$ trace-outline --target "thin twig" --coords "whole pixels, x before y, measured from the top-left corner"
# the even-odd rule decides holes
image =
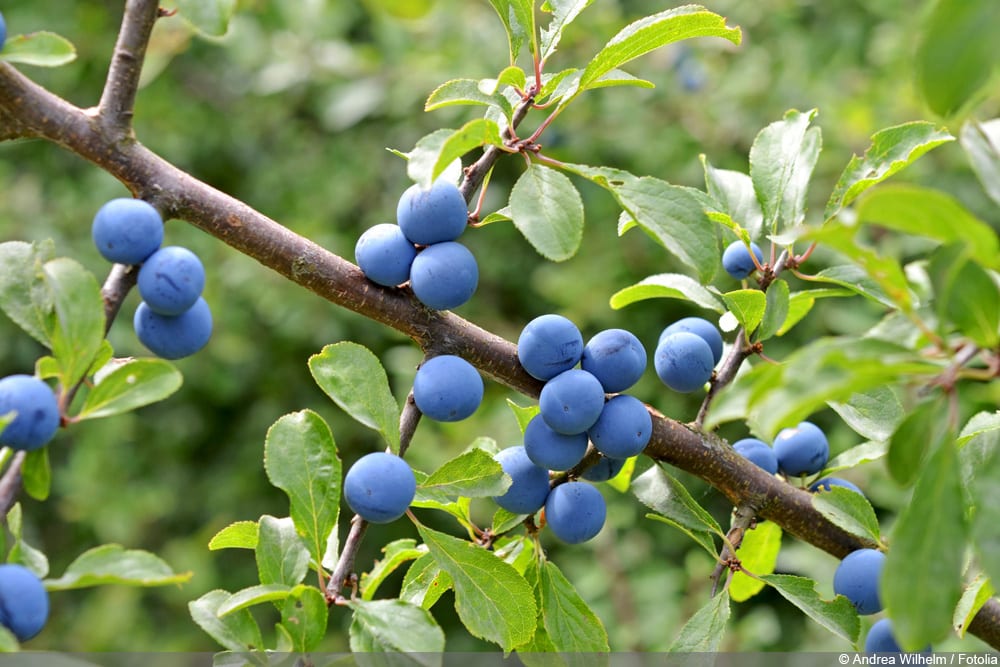
[[[423,414],[416,405],[412,389],[408,394],[404,402],[404,406],[400,416],[400,439],[399,456],[404,456],[408,448],[417,427]]]
[[[740,547],[747,531],[752,528],[756,519],[757,510],[749,504],[741,504],[734,509],[732,523],[719,557],[719,561],[711,577],[713,583],[711,595],[713,596],[717,593],[722,573],[728,570],[732,570],[735,565],[740,565],[736,553]]]
[[[22,467],[27,454],[25,451],[18,451],[12,458],[7,469],[0,478],[0,517],[5,517],[13,505],[21,488],[22,478]]]
[[[98,117],[106,131],[111,131],[121,136],[131,135],[133,111],[146,50],[159,10],[159,0],[127,0],[121,26],[98,108]]]
[[[346,582],[354,569],[355,559],[369,523],[356,514],[352,520],[350,530],[342,548],[340,556],[327,585],[326,596],[328,605],[342,603],[345,599],[342,592]]]

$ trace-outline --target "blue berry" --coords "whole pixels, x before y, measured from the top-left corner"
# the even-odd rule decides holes
[[[749,250],[742,240],[737,240],[728,245],[722,256],[723,269],[732,277],[738,280],[744,279],[756,270],[756,265],[751,257],[750,252],[752,251],[757,260],[757,264],[763,264],[763,254],[759,246],[751,241]]]
[[[764,442],[755,438],[744,438],[732,444],[735,451],[762,469],[773,475],[778,472],[778,463],[773,449]]]
[[[137,285],[143,300],[151,310],[162,315],[179,315],[189,309],[201,295],[205,282],[205,270],[200,260],[195,253],[185,248],[176,246],[167,246],[155,251],[143,264],[138,274]]]
[[[712,350],[703,338],[693,333],[683,331],[670,334],[662,338],[655,353],[654,364],[656,371],[662,382],[675,391],[688,393],[700,390],[711,377],[714,367]]]
[[[553,488],[545,503],[545,515],[546,523],[560,541],[570,544],[579,544],[592,538],[599,533],[606,520],[606,502],[598,489],[585,482],[568,482]]]
[[[415,477],[410,467],[401,457],[385,452],[375,452],[366,455],[357,460],[344,477],[343,488],[344,498],[352,510],[370,523],[387,523],[395,520],[403,515],[414,498],[416,486]]]
[[[465,201],[457,187],[452,183],[438,178],[429,189],[425,189],[416,184],[408,188],[400,197],[397,207],[397,221],[404,235],[413,243],[427,245],[448,241],[453,241],[461,235],[467,226],[468,214]]]
[[[49,600],[47,591],[39,578],[27,568],[19,564],[8,563],[0,565],[0,624],[12,632],[19,641],[23,642],[37,635],[46,624],[49,612]]]
[[[587,480],[594,482],[602,482],[607,481],[615,477],[622,469],[627,459],[615,459],[602,456],[594,465],[583,472],[582,477]]]
[[[474,255],[464,246],[457,242],[443,242],[429,246],[417,254],[412,264],[410,274],[411,286],[415,295],[424,305],[437,310],[447,310],[459,307],[468,301],[475,292],[478,282],[478,266]]]
[[[523,446],[513,446],[500,451],[495,458],[505,473],[511,477],[512,484],[503,495],[494,497],[494,501],[501,507],[515,514],[535,514],[545,503],[550,491],[548,471],[534,464],[529,458]]]
[[[7,34],[7,29],[4,17],[0,12],[0,51],[2,51],[6,40]]]
[[[522,329],[517,342],[517,352],[520,363],[529,374],[540,380],[548,380],[565,371],[573,368],[581,359],[584,346],[582,336],[575,324],[565,317],[553,314],[547,314],[534,318]]]
[[[590,373],[577,369],[570,369],[549,380],[542,388],[539,399],[540,414],[547,425],[556,432],[569,435],[586,432],[599,418],[604,406],[605,392],[599,381]]]
[[[665,337],[674,333],[683,332],[693,333],[704,339],[712,351],[713,366],[721,360],[723,351],[723,340],[719,329],[708,320],[697,317],[686,317],[673,323],[664,329],[659,338],[658,345],[662,342]]]
[[[588,434],[596,449],[606,456],[618,459],[624,459],[641,453],[651,437],[652,421],[649,411],[643,403],[632,395],[620,394],[607,401],[596,423],[589,429]]]
[[[147,202],[138,199],[118,198],[109,201],[100,208],[93,221],[92,230],[92,239],[101,255],[108,261],[131,265],[140,264],[160,247],[164,234],[162,218],[157,210]]]
[[[418,368],[413,384],[414,401],[423,414],[437,421],[448,422],[460,421],[472,415],[481,403],[484,393],[484,384],[477,370],[468,362],[460,357],[452,355],[440,355],[427,360]]]
[[[879,582],[886,555],[880,551],[866,548],[857,550],[849,554],[841,561],[834,574],[833,586],[835,594],[846,596],[855,607],[859,614],[866,615],[877,613],[883,609],[879,594]]]
[[[849,481],[840,478],[832,477],[826,477],[812,483],[809,487],[809,491],[813,492],[828,491],[834,486],[846,488],[863,496],[865,496],[861,489]]]
[[[797,427],[782,429],[775,438],[773,445],[780,469],[785,475],[796,476],[814,474],[822,470],[829,458],[829,448],[827,438],[821,429],[810,422],[803,421]]]
[[[133,327],[140,342],[152,352],[161,358],[174,360],[189,356],[202,349],[208,342],[211,336],[213,324],[210,308],[203,298],[199,297],[193,306],[176,317],[157,314],[144,303],[140,303],[133,318]]]
[[[866,638],[863,650],[867,653],[902,653],[903,651],[894,637],[892,624],[889,618],[883,618],[872,625]],[[920,653],[931,653],[932,648],[929,644],[921,650]]]
[[[646,351],[636,336],[628,331],[621,329],[608,329],[597,334],[589,340],[583,350],[581,368],[593,374],[601,383],[607,393],[621,392],[629,388],[639,380],[645,370],[647,361]]]
[[[0,433],[0,445],[22,450],[32,450],[42,447],[53,438],[60,424],[60,411],[57,399],[51,388],[43,381],[33,376],[18,374],[0,378],[0,417],[16,410],[16,416]]]
[[[381,285],[391,287],[405,282],[409,279],[412,264],[417,252],[412,242],[407,239],[398,225],[387,223],[372,226],[360,236],[355,247],[355,258],[361,270],[369,280]]]
[[[524,436],[524,447],[527,455],[533,463],[543,468],[561,471],[570,469],[581,461],[586,452],[588,441],[586,433],[567,435],[558,433],[550,428],[539,414],[532,418],[525,429]]]

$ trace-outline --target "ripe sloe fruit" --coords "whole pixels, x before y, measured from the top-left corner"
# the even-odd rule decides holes
[[[524,436],[524,447],[527,455],[533,463],[543,468],[560,471],[567,470],[571,468],[581,461],[586,452],[588,441],[586,433],[567,435],[558,433],[550,428],[539,414],[532,418],[525,429]]]
[[[674,333],[683,332],[693,333],[704,339],[711,349],[713,358],[713,366],[721,360],[723,351],[723,340],[719,329],[708,320],[698,317],[686,317],[673,323],[664,329],[659,338],[658,346],[666,336]]]
[[[863,496],[864,494],[861,489],[849,481],[835,477],[826,477],[812,483],[809,487],[809,491],[814,492],[829,491],[832,486],[836,486],[846,488],[855,492]]]
[[[202,263],[195,253],[185,248],[176,246],[167,246],[155,251],[143,264],[138,274],[137,285],[143,300],[151,310],[162,315],[179,315],[189,309],[201,295],[205,282],[205,271]]]
[[[7,34],[7,29],[4,17],[0,12],[0,51],[2,51],[6,40]]]
[[[558,539],[569,544],[579,544],[592,538],[599,533],[606,520],[606,502],[597,488],[585,482],[568,482],[553,488],[545,503],[545,514],[546,522]]]
[[[528,457],[523,446],[513,446],[500,451],[495,458],[505,473],[511,477],[512,484],[503,495],[494,497],[494,501],[501,507],[515,514],[535,514],[545,503],[550,491],[548,471],[534,464]]]
[[[604,406],[605,392],[600,382],[590,373],[577,369],[570,369],[549,380],[542,388],[539,399],[540,414],[547,425],[556,432],[569,435],[586,432],[599,418]]]
[[[581,333],[574,323],[563,316],[552,314],[545,314],[533,319],[522,329],[517,342],[517,352],[520,363],[529,374],[540,380],[548,380],[565,371],[573,368],[581,359],[584,345]]]
[[[865,640],[864,649],[865,653],[899,653],[903,652],[893,634],[893,629],[891,620],[887,618],[883,618],[873,624]],[[929,645],[920,651],[920,653],[931,653],[932,649]]]
[[[367,278],[378,284],[389,287],[395,286],[405,282],[409,279],[412,264],[417,252],[412,242],[407,239],[398,225],[388,223],[373,225],[359,237],[355,247],[355,258],[360,268]]]
[[[586,470],[581,476],[585,479],[594,482],[602,482],[607,481],[615,477],[621,470],[627,459],[613,459],[603,455],[594,465]]]
[[[624,391],[636,383],[641,377],[646,368],[647,354],[639,339],[631,332],[621,329],[609,329],[600,332],[591,338],[583,349],[581,368],[591,373],[600,381],[606,392],[611,393]]]
[[[409,465],[401,457],[385,452],[373,452],[365,455],[355,462],[344,477],[343,487],[345,500],[354,512],[370,523],[387,523],[395,520],[404,514],[414,497],[416,486],[415,477]]]
[[[883,609],[879,594],[879,581],[886,557],[881,551],[865,548],[850,553],[839,564],[834,575],[833,586],[835,594],[843,595],[848,598],[855,607],[859,614],[866,615],[877,613]]]
[[[19,564],[8,563],[0,565],[0,624],[12,632],[19,641],[23,642],[37,635],[46,624],[49,612],[49,601],[48,594],[41,581],[32,571]]]
[[[101,255],[108,261],[131,265],[140,264],[160,247],[164,234],[162,217],[152,205],[142,200],[129,198],[118,198],[109,201],[102,206],[94,217],[92,228],[92,239]]]
[[[662,382],[675,391],[688,393],[700,390],[711,377],[714,367],[712,350],[703,338],[693,333],[682,331],[664,336],[657,347],[654,359],[655,369]]]
[[[414,401],[423,414],[437,421],[448,422],[460,421],[472,415],[481,403],[484,392],[484,384],[477,370],[469,362],[455,355],[440,355],[424,361],[417,371],[413,384]]]
[[[624,459],[638,454],[643,451],[651,436],[652,420],[649,411],[641,401],[633,396],[625,394],[620,394],[607,401],[597,421],[588,431],[589,438],[601,453],[611,458]]]
[[[427,245],[448,241],[453,241],[461,235],[467,226],[468,214],[465,201],[456,185],[443,179],[437,179],[428,190],[415,184],[405,190],[397,204],[397,221],[404,235],[413,243]]]
[[[157,314],[144,303],[140,303],[133,318],[133,327],[138,338],[142,344],[159,357],[172,360],[189,356],[202,349],[208,342],[211,336],[213,324],[210,308],[205,300],[199,297],[193,306],[176,317]]]
[[[773,449],[764,442],[755,438],[745,438],[733,443],[733,447],[735,451],[772,475],[778,472],[778,462]]]
[[[0,379],[0,417],[12,411],[18,412],[13,420],[0,433],[0,445],[22,450],[33,450],[43,446],[53,438],[60,424],[60,411],[57,399],[52,389],[43,381],[33,376],[22,374],[16,374]]]
[[[763,263],[763,254],[759,246],[751,241],[749,250],[742,240],[737,240],[728,245],[722,256],[723,269],[732,277],[738,280],[744,279],[756,270],[756,265],[751,257],[750,252],[756,257],[758,265]]]
[[[459,307],[468,301],[474,293],[478,284],[478,266],[474,255],[462,244],[452,241],[439,243],[429,246],[417,254],[412,263],[410,274],[411,286],[415,295],[424,305],[437,310],[447,310]]]
[[[829,458],[829,447],[827,439],[822,430],[811,422],[803,421],[793,428],[786,428],[779,432],[774,441],[773,447],[781,471],[790,476],[796,476],[814,474],[823,469]]]

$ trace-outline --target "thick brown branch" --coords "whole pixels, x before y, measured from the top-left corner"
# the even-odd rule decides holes
[[[158,15],[159,0],[127,0],[121,27],[98,108],[99,118],[107,131],[116,132],[123,136],[131,136],[133,109],[146,50],[152,30]]]
[[[33,132],[70,150],[117,177],[134,193],[154,202],[166,216],[184,219],[273,270],[331,302],[407,334],[423,347],[464,357],[492,379],[527,396],[537,397],[542,385],[520,367],[513,344],[449,312],[429,311],[406,290],[382,288],[366,280],[358,267],[289,230],[241,202],[195,179],[135,142],[117,142],[103,132],[90,115],[37,86],[7,64],[0,64],[0,114],[14,117]],[[732,448],[652,410],[653,434],[645,454],[698,476],[722,492],[732,504],[756,507],[760,516],[780,524],[785,531],[838,557],[868,545],[829,522],[812,507],[810,494],[768,474],[736,453]],[[992,599],[977,616],[969,630],[1000,649],[1000,604]],[[344,573],[334,573],[328,593],[336,596],[344,582]],[[354,525],[348,539],[360,539],[364,526]],[[476,164],[487,168],[488,157]]]

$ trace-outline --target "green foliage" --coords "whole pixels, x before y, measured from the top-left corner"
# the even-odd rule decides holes
[[[56,67],[73,62],[77,55],[76,49],[73,44],[59,35],[45,30],[28,34],[9,37],[4,44],[0,59],[6,62],[44,67]]]

